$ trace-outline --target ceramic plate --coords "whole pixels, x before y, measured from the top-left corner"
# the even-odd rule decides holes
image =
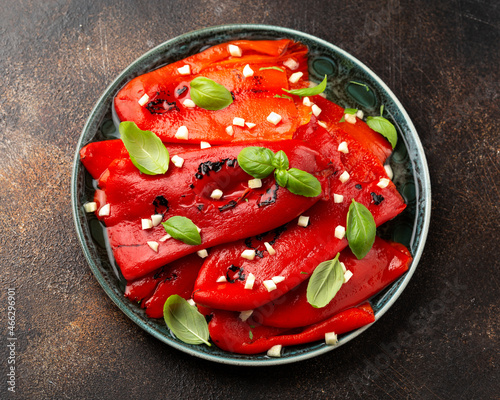
[[[163,320],[148,319],[143,309],[124,297],[124,283],[106,249],[106,237],[99,222],[93,214],[85,214],[83,207],[84,203],[93,199],[95,184],[80,162],[78,153],[81,148],[90,142],[118,137],[112,118],[111,106],[114,97],[123,85],[138,75],[196,53],[210,46],[235,39],[265,39],[288,38],[305,43],[310,48],[309,63],[310,79],[319,83],[326,73],[328,77],[327,97],[341,106],[361,109],[368,115],[378,115],[381,104],[398,130],[399,140],[390,162],[394,172],[394,182],[405,199],[408,207],[402,214],[385,225],[379,233],[384,237],[406,244],[410,249],[414,258],[408,272],[389,287],[370,300],[377,320],[388,310],[405,288],[414,272],[421,256],[426,238],[430,219],[430,180],[425,156],[417,133],[406,111],[391,91],[377,76],[358,60],[334,45],[307,34],[284,28],[260,25],[226,25],[191,32],[168,41],[149,51],[130,65],[113,81],[100,98],[89,116],[80,138],[75,156],[72,178],[72,207],[77,232],[86,258],[95,276],[107,294],[129,318],[150,334],[171,346],[192,355],[217,362],[238,365],[270,365],[290,363],[317,356],[343,345],[364,331],[368,326],[340,336],[338,346],[332,347],[319,342],[286,348],[281,358],[270,358],[265,355],[237,355],[220,350],[216,346],[192,345],[185,344],[173,338]],[[372,90],[367,91],[365,87],[352,83],[352,81],[363,83]]]

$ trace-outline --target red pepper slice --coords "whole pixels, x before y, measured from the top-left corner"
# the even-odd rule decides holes
[[[407,249],[402,245],[387,242],[377,237],[371,250],[363,259],[359,260],[352,254],[348,248],[342,252],[339,259],[353,275],[348,282],[344,283],[332,301],[323,308],[315,308],[308,303],[306,294],[308,281],[304,282],[295,290],[290,292],[261,308],[254,311],[254,318],[263,324],[283,328],[294,328],[319,322],[345,309],[365,301],[382,290],[401,276],[407,271],[412,259]]]
[[[320,199],[295,195],[277,185],[272,177],[264,179],[262,189],[248,189],[248,180],[252,178],[240,168],[235,160],[243,146],[221,146],[180,154],[185,163],[182,168],[171,167],[166,174],[153,176],[142,174],[135,168],[129,159],[118,159],[112,162],[106,172],[101,175],[99,185],[103,192],[94,198],[100,208],[106,203],[110,205],[111,211],[110,216],[100,217],[106,224],[111,247],[116,260],[125,278],[131,280],[142,276],[176,259],[199,250],[260,233],[278,227],[296,217]],[[150,217],[161,212],[164,221],[170,217],[177,215],[189,218],[201,229],[202,244],[197,246],[189,245],[174,239],[159,241],[166,233],[162,225],[146,230],[141,228],[141,219]],[[331,173],[327,160],[302,142],[289,140],[265,145],[273,151],[284,150],[292,166],[317,175],[320,182],[326,181],[320,174]],[[215,188],[221,189],[224,195],[219,201],[209,197]],[[160,244],[158,254],[147,245],[147,241],[156,241]]]
[[[287,332],[287,330],[257,324],[250,320],[244,322],[233,312],[214,310],[212,319],[209,324],[209,331],[211,339],[217,346],[226,351],[242,354],[255,354],[265,352],[275,345],[290,346],[324,340],[326,333],[333,332],[340,334],[348,332],[374,322],[374,314],[370,305],[367,303],[358,307],[349,309],[341,312],[320,323],[309,326],[296,333]]]
[[[80,150],[80,160],[84,166],[94,179],[98,179],[101,175],[115,159],[122,158],[129,158],[129,155],[121,139],[111,139],[113,140],[108,140],[89,143]],[[192,144],[177,144],[170,143],[166,144],[170,156],[192,150],[198,150],[200,145]]]
[[[348,209],[352,199],[366,206],[372,214],[377,227],[397,215],[406,207],[403,200],[392,182],[385,188],[378,187],[379,177],[386,177],[385,171],[377,160],[358,165],[351,165],[353,169],[353,176],[371,177],[371,181],[356,181],[353,177],[343,184],[337,177],[346,169],[339,159],[338,144],[345,139],[349,141],[349,151],[347,155],[353,159],[365,161],[375,157],[344,134],[336,137],[331,137],[328,132],[313,121],[309,125],[298,131],[297,136],[305,140],[314,140],[314,144],[321,147],[323,154],[329,158],[336,175],[329,178],[329,199],[315,204],[306,214],[310,218],[308,228],[300,227],[293,221],[281,230],[259,235],[253,238],[220,247],[213,250],[200,271],[192,298],[199,304],[218,309],[241,311],[253,309],[281,296],[305,280],[318,264],[333,257],[347,245],[347,239],[338,239],[335,235],[335,228],[339,225],[345,227]],[[286,278],[277,285],[277,289],[268,291],[263,282],[277,276]],[[241,258],[242,251],[253,247],[257,252],[257,256],[253,261]],[[257,278],[252,290],[243,288],[250,272]],[[263,244],[268,241],[278,255],[270,255]],[[334,194],[344,195],[344,201],[340,204],[335,203]],[[227,276],[229,282],[216,282],[220,276]],[[382,175],[375,178],[373,170]]]
[[[194,253],[173,262],[139,279],[132,281],[128,281],[125,291],[125,296],[132,301],[141,301],[141,307],[146,309],[146,314],[151,318],[161,318],[163,315],[163,308],[164,304],[170,295],[176,294],[186,299],[189,299],[193,290],[195,279],[204,260]]]
[[[188,141],[198,142],[202,140],[215,144],[236,141],[270,140],[275,141],[291,138],[298,124],[297,109],[292,101],[274,96],[283,94],[282,88],[289,89],[288,78],[290,72],[281,64],[289,58],[299,61],[305,79],[307,79],[307,47],[289,40],[246,42],[245,41],[231,42],[243,48],[243,57],[231,57],[228,51],[228,44],[215,46],[195,55],[140,76],[129,82],[117,95],[114,102],[118,117],[122,120],[134,121],[141,129],[154,131],[163,141],[176,142],[175,133],[181,125],[187,126],[189,134]],[[182,104],[184,99],[189,98],[189,82],[197,76],[205,76],[223,85],[233,94],[234,100],[229,107],[216,111],[208,111],[199,107],[187,108]],[[246,127],[233,127],[234,135],[226,133],[226,126],[232,126],[233,117],[239,117],[257,125],[250,129]],[[267,121],[267,116],[272,112],[282,115],[282,121],[275,126]],[[242,75],[243,67],[248,63],[254,72],[253,76],[246,78]],[[188,64],[191,70],[189,77],[180,75],[177,69]],[[150,98],[145,106],[141,106],[138,101],[145,93]],[[283,72],[272,69],[260,69],[278,65],[283,68]]]
[[[387,158],[392,152],[392,145],[380,134],[371,129],[364,121],[357,119],[355,125],[348,122],[339,122],[344,115],[344,108],[321,96],[314,96],[310,100],[319,106],[322,111],[318,118],[327,125],[328,131],[336,131],[339,129],[344,131],[377,157],[383,165]]]

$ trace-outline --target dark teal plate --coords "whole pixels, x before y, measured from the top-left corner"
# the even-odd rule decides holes
[[[258,366],[291,363],[320,355],[346,343],[369,327],[365,327],[341,336],[337,346],[331,347],[319,342],[306,345],[285,348],[281,358],[270,358],[265,355],[246,356],[229,353],[212,346],[184,344],[173,337],[162,320],[149,319],[141,308],[124,297],[124,284],[120,279],[113,261],[106,250],[106,241],[97,219],[91,214],[85,214],[82,204],[93,199],[94,183],[79,161],[78,151],[89,142],[118,137],[112,120],[111,107],[113,98],[122,86],[134,77],[165,64],[173,62],[198,52],[209,46],[236,39],[263,39],[290,38],[308,45],[310,50],[309,65],[310,79],[319,83],[326,73],[328,77],[327,98],[343,106],[362,109],[366,115],[379,115],[380,105],[385,105],[384,115],[394,123],[398,131],[399,141],[390,163],[394,172],[394,181],[408,204],[405,212],[385,225],[378,234],[408,245],[414,258],[409,270],[405,275],[371,300],[377,320],[388,310],[405,288],[414,272],[421,256],[429,227],[431,204],[430,180],[425,156],[417,133],[406,111],[388,87],[368,68],[346,52],[327,42],[307,34],[284,28],[261,25],[226,25],[191,32],[168,41],[149,51],[126,68],[111,84],[100,98],[89,116],[77,146],[72,177],[72,207],[76,228],[83,251],[95,276],[107,294],[129,318],[146,331],[169,345],[194,356],[226,364]],[[365,87],[350,82],[362,82],[372,90],[367,91]]]

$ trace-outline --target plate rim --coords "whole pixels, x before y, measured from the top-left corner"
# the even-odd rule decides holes
[[[400,296],[408,284],[415,271],[423,252],[429,229],[431,213],[431,181],[424,150],[415,127],[404,107],[388,86],[367,66],[349,53],[335,45],[310,34],[289,28],[262,24],[229,24],[213,26],[190,31],[170,39],[147,51],[137,58],[120,72],[107,87],[99,97],[88,117],[79,138],[73,161],[71,180],[71,198],[73,218],[78,238],[84,254],[93,274],[107,295],[127,317],[149,334],[163,342],[187,354],[218,363],[243,366],[262,366],[281,365],[300,361],[312,358],[328,352],[345,344],[359,335],[371,326],[383,316]],[[198,350],[192,346],[168,337],[153,328],[130,308],[125,305],[124,298],[120,298],[108,285],[106,279],[99,269],[92,257],[85,241],[83,229],[78,218],[82,210],[77,198],[78,188],[78,175],[83,167],[80,161],[79,152],[83,146],[86,138],[86,133],[90,130],[106,99],[117,89],[117,85],[125,79],[142,62],[156,53],[190,37],[196,35],[215,35],[232,30],[238,30],[244,32],[253,31],[263,33],[267,32],[280,33],[285,37],[301,37],[318,44],[340,54],[361,69],[382,88],[397,108],[406,124],[413,140],[420,165],[420,173],[423,189],[421,193],[417,184],[417,199],[421,199],[424,209],[422,224],[418,237],[420,238],[409,269],[405,275],[391,285],[398,284],[397,288],[387,301],[376,314],[375,322],[344,335],[336,346],[325,346],[296,355],[280,358],[240,359],[228,357],[236,356],[228,351],[226,357],[207,353]],[[416,230],[416,220],[420,215],[416,212],[412,229]],[[415,160],[410,158],[415,176]]]

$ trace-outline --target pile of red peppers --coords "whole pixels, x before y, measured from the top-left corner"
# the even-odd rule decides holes
[[[224,350],[245,354],[263,353],[275,345],[289,346],[323,340],[328,332],[342,334],[373,322],[375,316],[368,300],[407,271],[412,259],[410,252],[402,245],[377,238],[368,254],[359,261],[350,251],[346,239],[335,236],[335,226],[345,226],[348,209],[352,199],[368,208],[378,226],[402,212],[406,205],[393,183],[380,187],[380,178],[388,178],[384,163],[392,150],[390,143],[358,118],[355,124],[341,121],[345,110],[318,94],[308,99],[322,111],[317,117],[299,96],[287,96],[284,90],[308,87],[307,46],[286,39],[263,41],[238,41],[221,44],[131,80],[116,96],[114,106],[120,121],[134,121],[140,129],[153,131],[163,141],[171,156],[177,155],[184,160],[182,167],[171,165],[164,175],[145,175],[134,166],[121,139],[89,143],[80,152],[82,163],[97,182],[95,197],[98,218],[105,224],[113,255],[127,283],[125,296],[143,307],[150,318],[162,318],[165,301],[173,294],[194,300],[200,312],[207,317],[211,341]],[[249,187],[250,176],[238,165],[237,156],[246,146],[263,146],[275,151],[284,150],[292,166],[314,175],[322,185],[321,196],[307,197],[294,194],[277,184],[272,174],[263,180],[260,188]],[[336,254],[352,275],[326,307],[316,308],[308,303],[306,295],[308,279],[320,263],[334,258]],[[231,91],[233,102],[225,109],[214,111],[183,105],[190,96],[190,81],[199,76],[209,77]],[[172,238],[162,241],[166,233],[161,224],[150,229],[141,229],[141,219],[161,214],[164,221],[173,216],[187,217],[200,229],[201,245],[191,245]],[[177,139],[174,134],[181,125],[189,130],[188,140]],[[269,291],[261,282],[280,276],[275,290]],[[265,119],[272,112],[279,113],[281,120],[276,126]],[[245,282],[250,273],[256,278],[253,289],[245,289]],[[233,126],[235,116],[256,125]],[[242,258],[241,254],[248,249],[255,250],[255,259]],[[307,226],[299,226],[297,222],[300,215],[310,217]],[[218,200],[210,196],[214,189],[220,189],[225,194]],[[99,217],[99,211],[105,204],[110,207],[109,215]],[[241,49],[241,56],[235,56],[229,50],[229,44]],[[247,78],[242,72],[247,64],[255,73]],[[302,72],[300,80],[291,84],[290,75]],[[160,243],[156,252],[148,245],[148,240]],[[342,142],[347,143],[348,153],[337,150]],[[182,75],[178,69],[187,65],[191,73]],[[200,141],[210,142],[211,148],[200,149]],[[346,170],[350,178],[343,183],[339,178]],[[149,100],[143,106],[138,102],[146,93]],[[199,257],[200,250],[208,250],[207,258]],[[340,203],[334,194],[344,196]]]

